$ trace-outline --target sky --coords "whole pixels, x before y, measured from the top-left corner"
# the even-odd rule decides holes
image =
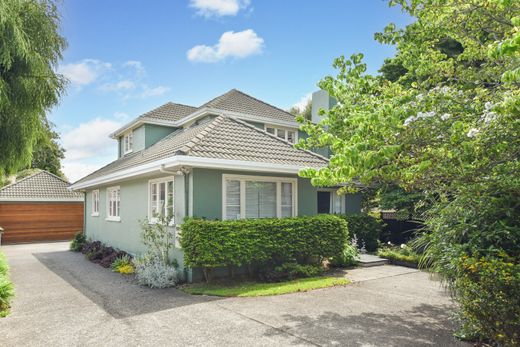
[[[376,73],[384,59],[393,55],[394,47],[380,44],[373,40],[374,33],[381,31],[390,22],[402,27],[413,21],[396,7],[388,7],[387,2],[380,0],[176,0],[153,1],[136,0],[63,0],[59,5],[62,18],[61,33],[69,43],[57,70],[70,80],[66,94],[48,116],[61,136],[61,143],[66,150],[63,168],[65,175],[73,182],[117,158],[117,143],[108,137],[111,132],[140,115],[169,101],[197,106],[233,88],[237,89],[283,109],[304,104],[324,76],[334,73],[332,62],[337,56],[364,53],[369,72]]]

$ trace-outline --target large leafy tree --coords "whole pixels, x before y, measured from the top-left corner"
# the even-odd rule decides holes
[[[311,178],[314,184],[324,186],[359,181],[370,187],[397,187],[406,192],[420,192],[428,204],[426,216],[429,232],[420,239],[426,250],[424,261],[443,276],[460,304],[466,334],[470,332],[492,339],[503,345],[520,344],[520,150],[520,2],[509,0],[401,0],[392,2],[417,19],[402,30],[391,24],[374,36],[379,42],[397,45],[397,54],[385,63],[379,76],[367,74],[362,54],[355,54],[349,59],[342,57],[335,60],[336,76],[327,76],[318,85],[338,100],[338,104],[325,114],[322,121],[315,125],[300,118],[303,129],[311,136],[300,140],[299,146],[306,148],[329,146],[332,152],[328,167],[318,170],[303,170],[300,175]]]
[[[0,171],[7,174],[11,174],[30,164],[34,147],[41,133],[45,131],[46,119],[45,113],[56,104],[64,90],[65,80],[55,72],[57,64],[66,45],[65,39],[59,34],[59,15],[55,4],[50,0],[0,0],[0,159]]]
[[[64,177],[64,176],[61,170],[61,161],[64,157],[65,150],[58,142],[59,138],[59,134],[55,131],[52,123],[45,121],[42,131],[36,142],[33,150],[31,163],[29,168],[34,169],[40,169],[48,171],[58,176]]]

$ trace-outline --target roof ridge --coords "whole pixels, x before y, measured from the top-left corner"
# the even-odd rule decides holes
[[[255,97],[241,91],[237,89],[231,89],[245,96],[255,100],[261,103],[274,108],[287,114],[292,116],[292,117],[296,118],[296,117],[287,111],[282,109],[278,107],[268,103]]]
[[[289,145],[294,148],[294,144],[287,141],[273,134],[267,133],[266,131],[259,128],[255,126],[237,118],[227,116],[227,118],[229,118],[233,120],[257,131],[263,134],[265,134],[277,140]],[[328,163],[329,159],[319,154],[306,149],[304,149],[296,148],[298,149],[313,155],[321,159],[325,159]]]
[[[69,185],[70,185],[70,182],[46,170],[40,169],[38,168],[39,171],[32,174],[5,186],[0,188],[0,191],[9,188],[27,180],[43,173],[47,174],[60,180]]]
[[[180,152],[184,152],[182,153],[187,154],[191,152],[196,145],[200,143],[209,132],[210,131],[214,129],[217,124],[221,123],[224,118],[226,118],[226,116],[222,115],[218,116],[213,120],[208,123],[199,133],[195,135],[193,139],[184,145],[179,151]]]
[[[173,101],[169,101],[148,111],[138,116],[137,116],[136,120],[137,119],[145,117],[151,113],[160,109],[170,104],[193,108],[193,109],[197,109],[197,107],[189,105],[177,103],[171,102]]]

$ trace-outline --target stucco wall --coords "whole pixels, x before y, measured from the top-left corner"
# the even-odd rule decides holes
[[[193,216],[211,219],[222,219],[222,174],[229,174],[246,175],[259,176],[292,177],[297,177],[296,175],[261,173],[238,171],[217,170],[209,169],[199,169],[195,168],[193,172]],[[316,188],[310,184],[310,180],[298,177],[298,215],[313,215],[317,213],[317,207]]]
[[[144,148],[147,148],[154,144],[174,131],[177,128],[161,126],[152,124],[144,124],[145,132],[145,137]]]

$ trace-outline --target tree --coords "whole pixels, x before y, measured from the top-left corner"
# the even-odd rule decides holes
[[[367,74],[362,54],[335,59],[334,66],[338,71],[337,76],[327,76],[318,85],[339,101],[316,126],[299,116],[303,128],[310,136],[300,140],[298,146],[308,148],[329,146],[332,152],[328,168],[301,170],[300,175],[311,178],[313,185],[326,186],[359,181],[370,187],[397,187],[406,192],[420,192],[428,203],[425,221],[429,231],[417,242],[427,250],[422,261],[441,274],[459,303],[464,335],[490,339],[501,345],[511,346],[520,344],[520,210],[520,163],[520,16],[520,2],[507,0],[401,0],[392,2],[417,19],[402,30],[391,24],[374,36],[379,42],[396,45],[398,51],[377,76]],[[354,190],[357,186],[351,185],[343,190]]]
[[[57,141],[59,138],[59,134],[53,130],[53,124],[45,120],[43,129],[38,138],[33,150],[31,164],[29,168],[34,169],[40,169],[48,171],[63,178],[64,176],[61,170],[61,161],[64,157],[65,150]]]
[[[289,109],[288,112],[296,116],[300,116],[301,115],[304,119],[309,120],[311,120],[312,116],[312,100],[309,99],[306,104],[304,109],[302,110],[298,107],[294,106]]]
[[[42,130],[46,123],[45,113],[56,104],[64,90],[65,82],[64,78],[55,72],[58,62],[62,56],[62,52],[66,45],[66,41],[59,33],[59,16],[57,8],[52,0],[0,0],[0,40],[1,44],[0,55],[0,149],[0,171],[7,174],[11,174],[30,164],[34,147]]]

